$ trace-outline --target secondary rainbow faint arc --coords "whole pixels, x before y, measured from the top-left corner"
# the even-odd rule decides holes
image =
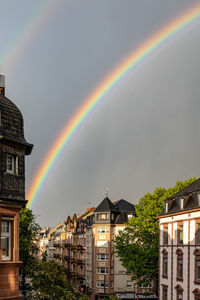
[[[27,198],[29,199],[27,206],[31,208],[34,201],[38,195],[40,189],[46,178],[60,154],[72,136],[87,117],[106,95],[128,72],[136,67],[138,63],[142,61],[163,43],[187,26],[192,23],[198,18],[200,17],[200,5],[196,5],[171,22],[148,39],[139,47],[134,51],[113,71],[100,84],[83,103],[82,105],[65,126],[56,140],[36,173],[36,174],[28,191]]]

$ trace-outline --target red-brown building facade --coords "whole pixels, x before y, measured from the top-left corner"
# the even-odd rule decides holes
[[[19,267],[21,263],[19,260],[19,210],[26,205],[25,194],[25,155],[30,155],[33,146],[25,141],[24,134],[23,117],[19,110],[9,99],[5,97],[5,81],[4,76],[0,76],[0,300],[13,299],[11,300],[21,299],[21,295],[19,292]]]

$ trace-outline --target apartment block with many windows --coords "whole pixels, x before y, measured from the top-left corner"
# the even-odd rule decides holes
[[[160,234],[159,251],[159,300],[200,300],[200,179],[199,179],[171,197],[165,200],[165,207],[163,212],[159,217]]]
[[[124,227],[129,218],[135,215],[135,210],[132,204],[124,200],[120,200],[113,203],[107,196],[99,205],[94,212],[94,214],[88,218],[86,233],[86,284],[88,291],[91,296],[91,299],[103,299],[105,294],[111,294],[119,296],[125,295],[128,297],[132,295],[133,297],[134,285],[131,280],[131,276],[127,275],[118,258],[114,250],[114,239],[119,230],[123,230]]]

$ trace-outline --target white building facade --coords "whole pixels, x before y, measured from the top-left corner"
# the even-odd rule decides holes
[[[165,209],[159,217],[159,226],[160,230],[159,243],[159,300],[200,300],[200,179],[199,179],[169,199],[165,200]]]

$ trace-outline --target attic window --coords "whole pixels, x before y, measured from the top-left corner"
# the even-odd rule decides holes
[[[165,204],[165,211],[167,214],[169,207],[169,203],[167,201]]]
[[[180,209],[183,209],[184,207],[184,199],[182,198],[178,201],[180,201]]]
[[[200,193],[197,194],[198,205],[200,206]]]
[[[133,216],[133,214],[128,214],[128,220],[130,220]]]

